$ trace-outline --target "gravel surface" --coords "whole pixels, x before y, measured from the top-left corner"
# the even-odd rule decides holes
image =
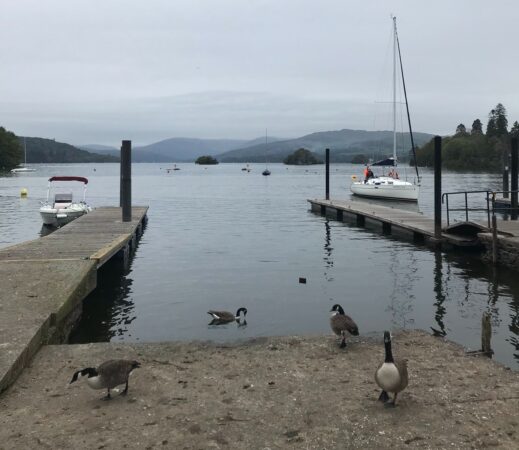
[[[397,408],[385,408],[378,400],[379,390],[374,381],[374,372],[383,359],[383,339],[356,338],[342,351],[333,336],[265,338],[229,345],[205,343],[118,344],[61,345],[44,347],[14,385],[0,397],[0,449],[48,448],[101,449],[135,448],[207,449],[216,448],[259,449],[434,448],[519,448],[519,375],[484,357],[466,356],[460,346],[418,331],[406,331],[394,334],[393,349],[395,356],[408,359],[410,380],[408,388],[400,394]],[[116,396],[110,401],[99,400],[106,392],[91,390],[83,379],[65,388],[75,371],[113,358],[132,358],[141,362],[142,367],[132,372],[128,396]]]

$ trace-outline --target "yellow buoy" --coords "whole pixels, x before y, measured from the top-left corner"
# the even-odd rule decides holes
[[[352,175],[351,178],[354,182],[355,181],[357,180],[357,176],[356,175]]]
[[[20,196],[23,197],[27,197],[28,193],[28,190],[26,188],[22,188],[21,193],[20,191]]]

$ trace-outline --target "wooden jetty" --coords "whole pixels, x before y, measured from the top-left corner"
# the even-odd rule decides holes
[[[434,220],[418,212],[399,209],[393,207],[380,205],[362,201],[344,200],[327,200],[309,199],[312,211],[330,217],[339,221],[353,222],[361,226],[372,225],[380,227],[383,233],[390,234],[399,234],[409,237],[418,242],[435,245],[445,243],[459,247],[472,247],[478,244],[477,232],[489,232],[487,228],[480,224],[471,223],[476,230],[468,233],[466,229],[460,232],[459,228],[461,224],[456,224],[449,227],[444,226],[439,240],[435,235]]]
[[[425,216],[419,212],[404,210],[389,206],[384,206],[360,200],[336,200],[308,199],[312,211],[339,221],[354,223],[360,226],[369,226],[381,229],[382,233],[407,237],[417,242],[433,245],[445,245],[454,247],[475,248],[487,248],[487,252],[491,252],[492,242],[492,231],[488,227],[486,223],[469,221],[465,222],[455,222],[449,225],[443,222],[441,235],[439,239],[435,236],[434,219]],[[504,262],[510,266],[510,261],[519,261],[519,221],[497,220],[497,245],[503,250]]]
[[[59,343],[65,341],[73,325],[81,313],[82,301],[97,285],[97,269],[116,255],[126,258],[135,248],[146,221],[147,207],[132,207],[130,221],[122,222],[122,209],[118,207],[101,207],[76,220],[47,236],[0,250],[0,393],[12,383],[42,345],[49,343]]]

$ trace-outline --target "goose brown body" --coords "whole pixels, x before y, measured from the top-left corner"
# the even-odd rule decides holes
[[[341,344],[341,348],[346,346],[345,338],[347,333],[355,336],[359,335],[358,327],[354,321],[351,317],[345,314],[343,308],[337,304],[333,306],[331,311],[335,313],[330,317],[330,325],[333,332],[338,336],[342,338]]]
[[[235,314],[228,311],[223,311],[211,310],[207,312],[213,319],[212,324],[222,324],[232,322],[236,320],[240,320],[241,314],[242,312],[244,319],[247,313],[247,309],[243,307],[240,307]]]
[[[94,389],[107,389],[107,395],[104,399],[110,399],[110,390],[120,385],[124,384],[126,385],[122,395],[126,394],[128,390],[128,381],[130,373],[136,368],[140,367],[140,363],[133,360],[117,359],[105,361],[96,368],[90,367],[75,372],[69,384],[73,383],[79,379],[79,376],[87,376],[87,382],[90,387]]]
[[[98,375],[103,385],[99,388],[104,388],[111,389],[127,382],[130,374],[135,367],[136,361],[118,359],[116,360],[110,360],[103,362],[97,369]]]

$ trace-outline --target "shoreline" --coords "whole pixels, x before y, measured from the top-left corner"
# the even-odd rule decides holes
[[[234,343],[186,342],[142,344],[116,344],[112,343],[44,346],[10,389],[0,395],[0,407],[5,413],[0,436],[5,448],[33,448],[40,446],[59,448],[249,448],[479,448],[487,446],[514,449],[518,438],[519,374],[485,357],[467,356],[461,345],[414,330],[395,332],[393,341],[395,357],[409,359],[409,387],[400,394],[396,409],[386,408],[377,401],[380,389],[375,385],[374,372],[383,359],[382,338],[350,338],[347,349],[341,350],[332,336],[258,338]],[[128,395],[105,402],[99,400],[106,392],[91,390],[84,381],[65,388],[74,371],[113,358],[135,358],[143,365],[131,375]]]

